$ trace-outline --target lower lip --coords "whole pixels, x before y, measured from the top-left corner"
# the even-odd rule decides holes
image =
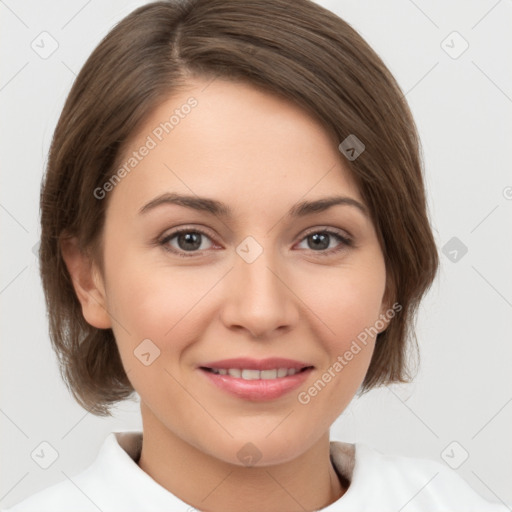
[[[206,370],[199,369],[210,381],[222,390],[243,399],[255,401],[266,401],[276,399],[292,391],[297,388],[307,379],[313,369],[310,368],[299,373],[293,375],[275,379],[261,379],[249,380],[233,377],[226,375],[215,374]]]

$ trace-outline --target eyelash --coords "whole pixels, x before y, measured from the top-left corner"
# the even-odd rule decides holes
[[[184,233],[193,233],[200,234],[210,239],[212,238],[209,234],[202,230],[197,228],[182,228],[176,230],[157,241],[158,245],[162,246],[166,251],[181,257],[194,257],[201,254],[203,251],[195,251],[183,252],[169,247],[168,242],[178,235]],[[318,234],[327,234],[336,238],[341,244],[337,247],[333,249],[317,251],[311,250],[313,252],[323,257],[332,255],[341,251],[347,247],[354,247],[354,241],[350,238],[346,237],[335,231],[328,229],[316,229],[305,234],[303,238],[300,240],[301,242],[311,235]]]

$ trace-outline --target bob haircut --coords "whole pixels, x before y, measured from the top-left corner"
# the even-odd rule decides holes
[[[61,377],[79,404],[90,412],[99,416],[111,416],[110,406],[131,396],[134,390],[124,371],[112,329],[97,329],[86,322],[60,251],[63,237],[77,237],[80,249],[103,270],[102,233],[109,196],[99,200],[93,192],[113,176],[130,138],[158,105],[185,86],[189,77],[242,81],[294,102],[319,121],[337,146],[353,133],[366,147],[357,159],[350,159],[340,151],[340,157],[351,173],[370,212],[386,263],[386,293],[389,305],[395,301],[402,307],[384,331],[378,334],[370,366],[360,389],[362,393],[380,385],[410,381],[408,340],[413,339],[417,351],[413,322],[421,297],[430,287],[438,270],[438,254],[428,218],[423,178],[421,147],[417,129],[401,89],[381,59],[349,24],[311,0],[270,0],[170,0],[151,3],[138,8],[119,22],[103,39],[84,64],[71,89],[55,129],[41,189],[41,241],[39,253],[40,269],[48,314],[51,343],[57,355]]]

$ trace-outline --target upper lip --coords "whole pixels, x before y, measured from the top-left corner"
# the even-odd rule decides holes
[[[310,364],[295,360],[284,358],[274,358],[258,359],[241,357],[239,358],[226,359],[202,364],[199,366],[203,368],[222,369],[246,369],[263,370],[285,368],[293,368],[297,370],[313,366]]]

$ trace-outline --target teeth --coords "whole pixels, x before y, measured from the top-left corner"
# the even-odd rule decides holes
[[[299,372],[299,371],[294,368],[283,368],[263,370],[245,369],[238,369],[234,368],[226,369],[218,369],[214,368],[210,370],[215,374],[224,375],[228,375],[232,377],[245,379],[246,380],[256,380],[260,379],[265,380],[269,380],[291,376]]]
[[[256,380],[260,378],[260,371],[251,369],[243,369],[241,372],[241,377],[246,380]]]
[[[273,379],[277,378],[277,376],[278,370],[274,369],[272,370],[262,370],[260,373],[261,377],[259,378],[264,379]]]
[[[279,368],[277,371],[277,376],[278,378],[285,377],[287,374],[287,369],[285,368]]]

